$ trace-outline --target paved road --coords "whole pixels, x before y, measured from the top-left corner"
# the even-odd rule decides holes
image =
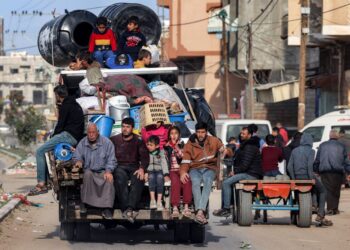
[[[187,249],[198,247],[205,247],[209,249],[241,249],[242,242],[251,244],[251,249],[281,249],[286,250],[293,249],[350,249],[350,191],[345,189],[342,193],[341,209],[343,212],[338,216],[331,218],[336,225],[329,228],[319,228],[314,225],[307,229],[301,229],[289,224],[289,214],[284,212],[269,213],[269,224],[263,224],[259,222],[251,227],[240,227],[230,222],[219,218],[211,217],[207,230],[205,243],[198,245],[183,244],[173,245],[172,240],[172,232],[162,229],[156,233],[152,227],[130,232],[121,227],[113,230],[105,230],[98,227],[92,229],[93,242],[86,243],[61,241],[58,236],[59,225],[57,212],[58,208],[51,193],[43,196],[30,198],[31,200],[44,203],[44,208],[24,207],[17,209],[13,215],[0,224],[0,249],[78,249],[174,249],[178,248]],[[5,179],[5,186],[21,191],[36,183],[34,177],[24,176],[11,176]],[[214,210],[220,203],[220,194],[217,190],[211,195],[211,206]]]

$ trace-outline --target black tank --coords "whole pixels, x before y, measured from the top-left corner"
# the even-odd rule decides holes
[[[117,3],[107,7],[100,12],[99,16],[103,16],[108,18],[111,22],[111,27],[114,32],[118,38],[121,34],[126,28],[128,18],[132,16],[137,16],[140,21],[140,27],[141,31],[145,36],[147,40],[147,44],[158,44],[161,34],[161,24],[157,15],[153,10],[148,7],[141,4],[127,3]]]
[[[93,13],[83,10],[76,10],[63,15],[62,15],[46,23],[41,29],[38,36],[38,48],[41,55],[47,62],[55,66],[62,67],[66,66],[70,63],[79,50],[88,50],[89,39],[96,22],[97,17]]]

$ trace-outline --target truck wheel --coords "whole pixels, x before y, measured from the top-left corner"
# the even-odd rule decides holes
[[[174,242],[185,243],[183,242],[188,242],[188,241],[190,238],[190,227],[189,223],[177,223],[175,224],[174,235]]]
[[[79,241],[89,241],[90,239],[90,223],[82,222],[84,223],[77,223],[76,226],[76,240]]]
[[[69,241],[74,239],[74,234],[75,224],[71,222],[62,222],[60,226],[60,230],[59,235],[61,240],[67,240]]]
[[[309,227],[311,226],[312,218],[312,199],[311,192],[306,192],[308,193],[300,193],[298,194],[299,200],[299,212],[297,216],[297,225],[300,227]]]
[[[240,189],[238,200],[239,198],[238,212],[237,210],[238,218],[238,224],[241,226],[251,226],[253,218],[252,211],[252,193],[241,190]]]
[[[204,225],[200,225],[196,223],[192,223],[190,226],[190,237],[191,243],[203,243],[205,240],[205,227]]]

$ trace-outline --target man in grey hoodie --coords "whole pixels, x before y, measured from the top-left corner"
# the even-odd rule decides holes
[[[319,177],[314,174],[313,169],[314,160],[315,156],[315,152],[312,148],[313,140],[312,136],[310,134],[304,133],[301,138],[300,145],[292,151],[288,164],[287,168],[291,179],[296,180],[315,180],[315,189],[319,203],[318,214],[315,220],[325,226],[331,226],[333,223],[325,218],[325,210],[326,194],[326,190],[321,181]]]

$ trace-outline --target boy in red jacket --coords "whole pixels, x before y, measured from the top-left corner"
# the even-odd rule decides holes
[[[108,57],[113,56],[117,48],[117,44],[114,33],[111,29],[107,27],[107,18],[105,17],[98,17],[97,20],[96,24],[96,28],[92,33],[90,37],[89,48],[89,52],[94,55],[93,56],[95,60],[99,62],[101,66],[103,66],[105,61]]]

